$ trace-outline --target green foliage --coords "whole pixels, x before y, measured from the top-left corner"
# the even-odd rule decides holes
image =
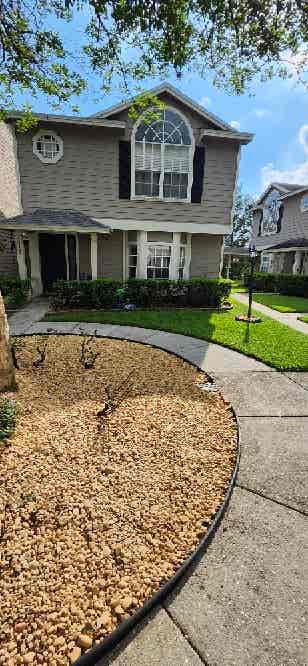
[[[178,333],[210,341],[233,349],[255,358],[279,370],[308,370],[308,337],[301,333],[268,317],[262,315],[262,322],[249,327],[249,336],[246,325],[235,321],[235,315],[240,314],[247,314],[247,307],[234,303],[232,311],[213,311],[187,308],[179,310],[173,309],[137,310],[131,312],[119,311],[91,311],[87,310],[60,314],[46,315],[45,320],[56,321],[97,322],[103,324],[110,324],[136,326]],[[256,311],[252,313],[258,315]]]
[[[18,404],[13,400],[4,396],[0,397],[0,441],[4,440],[10,437],[13,433],[15,429],[19,410]]]
[[[58,310],[68,308],[86,307],[91,308],[109,308],[117,304],[120,289],[127,303],[133,303],[139,307],[154,307],[161,305],[219,307],[225,298],[230,295],[231,281],[220,279],[197,278],[186,281],[152,280],[142,280],[136,279],[127,281],[124,286],[124,293],[122,283],[108,279],[101,279],[93,281],[76,282],[58,281],[53,287],[51,302],[53,309]]]
[[[226,244],[232,246],[243,246],[247,245],[250,239],[253,220],[253,215],[252,211],[254,204],[253,198],[249,195],[242,192],[242,185],[237,189],[234,207],[233,220],[233,229],[231,234],[226,237]]]
[[[304,297],[308,297],[308,275],[288,274],[284,273],[278,274],[266,273],[263,272],[259,273],[255,273],[253,279],[253,287],[254,291],[280,293],[286,295]],[[244,283],[248,288],[250,279],[249,275],[245,275],[244,279]]]
[[[91,71],[99,77],[99,93],[109,93],[116,83],[125,97],[137,88],[140,82],[150,77],[167,78],[172,69],[179,78],[187,71],[193,70],[205,78],[211,72],[217,86],[239,94],[258,76],[262,81],[278,75],[284,78],[295,76],[306,85],[308,23],[305,3],[297,0],[286,2],[235,0],[231,2],[196,0],[149,1],[139,0],[39,0],[33,3],[22,0],[0,0],[0,110],[2,114],[14,106],[16,98],[28,91],[32,101],[40,92],[50,100],[54,108],[70,102],[72,111],[76,110],[75,99],[85,90]],[[25,119],[18,122],[20,130],[24,131],[35,122],[31,113],[27,113]],[[86,15],[89,19],[81,35],[80,24]],[[64,29],[71,21],[73,26],[70,31]]]
[[[0,290],[2,294],[6,308],[11,308],[18,307],[24,304],[27,300],[29,292],[31,285],[29,280],[22,280],[16,276],[16,278],[8,276],[0,276]]]

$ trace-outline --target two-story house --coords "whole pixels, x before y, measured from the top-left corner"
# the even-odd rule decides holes
[[[14,236],[20,277],[31,276],[34,294],[39,294],[48,289],[55,279],[94,279],[98,277],[125,279],[129,277],[178,279],[201,276],[218,277],[222,266],[224,238],[231,230],[233,204],[241,146],[250,142],[253,135],[237,131],[167,83],[150,91],[163,101],[164,107],[160,118],[146,123],[142,115],[133,123],[129,115],[130,102],[117,105],[87,118],[36,114],[38,124],[34,131],[21,134],[15,133],[15,123],[20,114],[12,113],[5,122],[10,133],[7,160],[12,159],[12,149],[16,160],[15,169],[17,198],[16,209],[19,214],[2,219],[0,227]],[[3,193],[0,182],[0,211]]]
[[[308,186],[275,182],[270,184],[258,200],[254,209],[253,216],[252,241],[261,253],[261,271],[279,273],[289,273],[308,274]]]

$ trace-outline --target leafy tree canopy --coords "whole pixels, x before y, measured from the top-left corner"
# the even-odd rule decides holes
[[[305,73],[308,60],[308,0],[31,0],[0,0],[0,108],[2,112],[15,105],[19,95],[27,91],[32,97],[43,92],[56,107],[73,100],[87,87],[90,71],[97,75],[101,92],[108,93],[117,82],[124,94],[136,92],[136,85],[149,77],[167,77],[173,69],[180,78],[188,69],[205,76],[212,75],[216,85],[237,94],[242,93],[256,77],[266,80],[276,75],[287,77],[296,73],[299,81],[306,85]],[[88,17],[82,36],[77,33],[73,51],[68,47],[62,28],[64,24],[71,24],[72,33],[80,15]],[[31,122],[31,113],[23,122],[25,126]]]
[[[255,203],[253,198],[249,195],[242,192],[242,186],[240,186],[236,193],[234,209],[232,234],[226,237],[226,245],[235,246],[246,246],[249,242],[251,234],[253,219],[253,215],[252,211]]]

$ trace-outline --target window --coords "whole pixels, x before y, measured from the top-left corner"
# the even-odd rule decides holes
[[[133,145],[133,159],[132,196],[136,198],[158,198],[164,200],[188,201],[190,197],[193,171],[192,135],[187,122],[181,114],[171,109],[165,109],[160,115],[159,119],[147,124],[143,123],[138,124],[135,132],[132,137]]]
[[[267,196],[264,202],[263,207],[262,230],[262,235],[271,235],[277,233],[277,227],[278,221],[280,217],[280,209],[281,203],[280,198],[280,194],[276,189]]]
[[[307,212],[308,210],[308,194],[307,194],[303,196],[301,200],[301,211],[303,212]]]
[[[138,256],[137,247],[137,243],[132,242],[128,244],[128,274],[129,278],[136,278],[137,270],[137,254]]]
[[[268,272],[270,267],[270,255],[262,255],[261,262],[260,270],[263,272]]]
[[[45,130],[37,133],[33,138],[33,151],[36,156],[44,163],[54,163],[58,162],[63,155],[63,143],[62,139],[58,135],[51,131]]]
[[[170,264],[171,256],[171,245],[154,245],[148,244],[147,257],[147,278],[169,279]]]

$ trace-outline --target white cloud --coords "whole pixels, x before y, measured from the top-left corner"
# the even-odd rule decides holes
[[[308,184],[308,124],[301,127],[298,133],[298,140],[302,147],[306,157],[304,161],[288,168],[282,169],[276,168],[272,162],[264,166],[261,170],[261,187],[262,191],[272,182],[286,182],[296,184],[301,184],[305,185]]]
[[[239,130],[240,128],[240,122],[236,120],[232,120],[230,123],[230,124],[235,130]]]
[[[200,100],[200,105],[204,107],[207,107],[211,105],[211,99],[207,96],[203,96]]]
[[[260,109],[255,109],[254,112],[255,116],[259,117],[257,118],[262,118],[267,117],[271,115],[271,111],[267,110],[269,109],[264,109],[262,108]]]

